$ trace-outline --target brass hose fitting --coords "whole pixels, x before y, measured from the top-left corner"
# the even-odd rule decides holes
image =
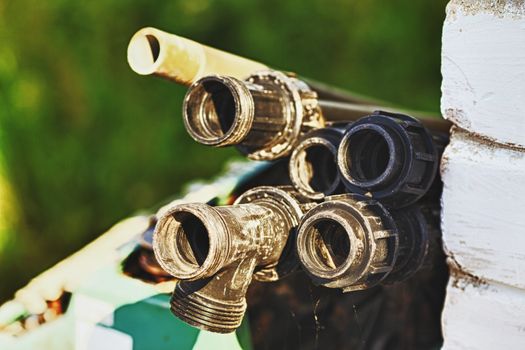
[[[184,124],[191,137],[201,144],[216,146],[236,145],[242,153],[255,160],[270,160],[288,155],[302,133],[314,128],[321,128],[324,124],[316,93],[300,80],[277,71],[264,71],[250,75],[245,82],[232,77],[215,75],[203,77],[191,85],[184,100],[183,112]]]
[[[296,249],[300,262],[315,284],[333,288],[342,288],[344,292],[366,289],[376,285],[384,279],[393,268],[398,252],[398,231],[393,219],[389,213],[379,202],[363,196],[351,194],[345,194],[326,197],[326,201],[311,209],[303,218],[298,228]]]
[[[321,200],[326,196],[341,193],[345,190],[338,172],[337,165],[337,151],[344,132],[343,127],[335,127],[323,128],[314,130],[307,133],[295,148],[291,155],[289,162],[289,176],[292,183],[298,192],[308,198],[315,200]]]
[[[377,201],[357,194],[343,194],[334,196],[326,197],[326,201],[310,210],[303,218],[298,228],[296,248],[300,262],[315,284],[333,288],[340,288],[345,292],[367,289],[382,283],[392,283],[406,280],[422,267],[428,255],[429,247],[429,235],[427,221],[417,205],[390,214],[388,210]]]
[[[415,202],[426,194],[433,182],[437,172],[439,160],[439,153],[432,135],[419,121],[406,115],[377,111],[371,115],[360,119],[348,127],[341,141],[338,152],[338,165],[340,174],[345,185],[349,192],[367,195],[379,201],[387,207],[395,209],[405,207]]]
[[[246,292],[252,278],[261,281],[274,281],[294,271],[299,266],[294,254],[295,236],[295,229],[309,204],[290,187],[269,187],[263,186],[247,191],[237,199],[234,205],[213,207],[206,204],[197,203],[177,205],[170,209],[160,218],[155,230],[154,241],[154,252],[161,266],[168,272],[179,280],[171,299],[171,310],[179,318],[196,327],[214,332],[223,333],[233,332],[240,324],[246,309]]]
[[[191,85],[184,99],[183,118],[186,130],[192,138],[201,144],[218,147],[235,145],[242,153],[255,160],[272,160],[289,155],[297,144],[303,134],[313,129],[323,128],[325,122],[336,123],[347,123],[374,112],[376,107],[348,103],[319,100],[316,92],[303,81],[289,74],[288,75],[278,71],[266,70],[251,74],[245,81],[235,77],[222,75],[210,75],[201,78]]]

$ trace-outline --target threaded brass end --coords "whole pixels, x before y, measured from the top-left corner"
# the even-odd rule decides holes
[[[186,292],[179,283],[175,289],[171,299],[171,310],[173,314],[185,322],[198,328],[213,332],[222,333],[229,333],[233,332],[240,326],[247,306],[245,298],[240,299],[237,301],[226,301],[211,298],[198,292]]]

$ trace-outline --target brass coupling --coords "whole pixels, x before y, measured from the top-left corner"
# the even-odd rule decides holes
[[[324,126],[324,124],[316,93],[302,81],[278,71],[261,71],[251,75],[244,81],[228,76],[211,75],[202,78],[191,85],[184,99],[183,116],[185,126],[190,136],[199,143],[217,147],[235,145],[242,153],[255,160],[269,160],[283,157],[289,154],[299,138],[306,131]]]
[[[232,332],[240,325],[246,309],[246,292],[252,278],[261,281],[274,281],[294,271],[298,266],[294,251],[295,239],[295,230],[303,214],[311,204],[289,187],[269,187],[263,186],[249,190],[239,197],[233,205],[213,207],[207,204],[195,203],[177,205],[165,212],[158,222],[154,236],[154,252],[161,266],[179,281],[171,298],[171,310],[180,319],[199,328],[215,332],[226,333]]]
[[[326,196],[344,192],[344,186],[338,171],[337,162],[337,154],[338,148],[344,133],[344,127],[330,127],[313,130],[304,135],[290,156],[289,165],[289,174],[290,180],[295,188],[299,192],[304,196],[313,200],[321,200]]]
[[[244,155],[253,160],[271,160],[287,156],[292,152],[304,134],[312,130],[324,127],[326,122],[343,125],[358,120],[350,133],[358,133],[351,138],[357,143],[362,143],[368,140],[377,141],[373,146],[368,145],[365,149],[373,149],[375,153],[396,152],[397,148],[407,148],[406,143],[415,138],[416,152],[425,158],[417,159],[436,164],[435,147],[427,141],[431,136],[420,121],[403,114],[378,111],[376,107],[331,101],[320,100],[317,93],[303,81],[289,74],[271,70],[264,70],[252,74],[244,80],[224,75],[210,75],[202,77],[190,86],[184,99],[183,118],[186,130],[192,138],[201,144],[218,147],[235,145]],[[345,173],[343,168],[343,180],[347,186],[374,186],[369,177],[376,176],[366,174],[357,179],[354,175]],[[373,119],[371,124],[383,124],[361,132],[368,120]],[[381,172],[383,158],[376,161],[376,168],[367,172]],[[415,191],[424,192],[425,188],[419,189],[419,182],[415,186],[402,190],[406,192]],[[342,140],[345,149],[349,147],[350,135]],[[413,202],[411,199],[399,201],[406,206]],[[411,173],[401,175],[410,178]],[[368,119],[360,117],[368,114]],[[401,171],[396,168],[391,171]],[[379,133],[383,135],[371,135]]]
[[[333,288],[340,288],[345,292],[368,289],[382,282],[391,283],[406,279],[421,267],[428,250],[428,233],[425,219],[416,209],[391,215],[387,209],[379,202],[364,196],[353,194],[345,194],[327,197],[325,201],[312,209],[304,216],[298,228],[296,249],[301,265],[315,284]]]

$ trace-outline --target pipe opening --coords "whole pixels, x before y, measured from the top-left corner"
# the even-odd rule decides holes
[[[211,144],[218,144],[228,137],[238,122],[237,109],[237,102],[231,87],[224,83],[215,79],[209,79],[203,81],[191,88],[185,112],[185,118],[189,127],[188,131],[201,140]]]
[[[335,269],[342,265],[347,259],[350,253],[350,240],[344,227],[339,223],[332,219],[322,219],[317,221],[309,227],[306,233],[308,237],[307,246],[307,250],[310,256],[317,267],[322,270],[328,270]]]
[[[299,185],[309,192],[318,192],[326,194],[330,194],[337,185],[338,177],[336,158],[331,149],[322,144],[313,144],[301,150],[297,157],[298,164],[295,168],[298,173]]]
[[[130,42],[128,50],[128,60],[131,67],[134,71],[140,74],[151,74],[155,69],[155,65],[159,58],[161,49],[159,41],[157,37],[151,34],[147,34],[145,35],[140,35],[133,38]]]
[[[208,256],[210,245],[209,233],[202,220],[193,214],[186,212],[178,212],[173,214],[173,219],[179,224],[175,229],[174,245],[175,250],[181,258],[181,262],[195,268],[201,267]]]
[[[159,56],[160,52],[160,45],[158,40],[155,36],[151,35],[146,35],[146,38],[148,42],[150,50],[152,61],[151,63],[155,63],[157,60]]]
[[[216,81],[203,82],[204,89],[208,95],[205,102],[205,121],[210,130],[218,137],[224,136],[232,127],[234,125],[236,114],[236,104],[231,90],[223,83]]]
[[[349,137],[346,155],[346,160],[348,167],[350,177],[359,181],[373,181],[379,178],[387,169],[390,159],[390,152],[388,144],[383,135],[374,130],[368,129],[364,129],[356,132]]]

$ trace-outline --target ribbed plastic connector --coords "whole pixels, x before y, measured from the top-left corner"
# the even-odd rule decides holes
[[[191,137],[200,143],[217,147],[235,144],[242,153],[255,160],[269,160],[283,157],[289,154],[302,134],[314,128],[322,127],[324,123],[316,94],[303,81],[276,71],[264,71],[250,75],[244,82],[232,77],[214,75],[203,77],[191,85],[184,100],[183,114],[185,126]]]
[[[399,247],[396,261],[393,269],[383,282],[387,283],[392,283],[404,281],[420,270],[427,261],[429,251],[430,243],[429,225],[419,205],[414,205],[400,210],[392,211],[391,214],[395,222],[398,229],[399,243]]]
[[[413,118],[402,114],[395,114],[382,111],[376,111],[371,115],[360,119],[348,127],[339,147],[338,154],[338,167],[344,183],[349,192],[357,193],[369,196],[379,201],[389,208],[401,208],[410,205],[426,194],[433,182],[438,168],[439,154],[431,134],[420,122]]]

